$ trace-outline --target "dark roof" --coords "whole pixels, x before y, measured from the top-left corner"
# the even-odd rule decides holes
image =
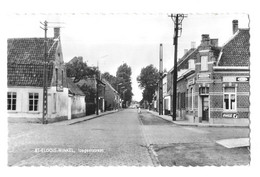
[[[232,39],[225,44],[222,49],[222,54],[220,59],[218,63],[218,66],[249,66],[249,59],[250,55],[249,46],[249,37],[250,39],[249,29],[239,29],[239,31],[234,35]]]
[[[7,58],[8,72],[7,76],[8,80],[8,86],[30,86],[39,87],[43,85],[43,73],[44,51],[44,38],[14,38],[12,39],[8,39],[7,44],[8,42]],[[47,71],[48,79],[47,86],[50,86],[53,73],[53,62],[55,59],[55,55],[56,49],[58,45],[53,38],[47,38],[47,49],[51,49],[47,58],[48,65],[47,66]]]
[[[69,78],[67,78],[67,81],[68,87],[70,91],[71,92],[76,95],[78,95],[85,96],[85,95],[79,87]]]

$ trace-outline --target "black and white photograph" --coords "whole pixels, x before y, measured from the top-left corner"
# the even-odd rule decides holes
[[[149,167],[170,167],[174,169],[178,167],[250,167],[252,156],[251,124],[256,115],[252,114],[252,60],[256,60],[251,53],[252,27],[250,13],[245,12],[233,13],[189,13],[174,10],[162,12],[106,12],[38,13],[5,13],[5,48],[6,54],[4,67],[6,71],[6,90],[2,105],[6,111],[7,133],[6,166],[10,169],[18,167]]]

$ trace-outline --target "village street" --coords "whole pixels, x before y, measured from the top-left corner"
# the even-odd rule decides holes
[[[230,138],[239,138],[248,137],[249,133],[249,128],[233,128],[199,127],[179,126],[155,116],[144,109],[140,115],[136,109],[125,109],[120,111],[93,119],[71,125],[63,125],[58,123],[54,123],[45,125],[33,123],[9,123],[8,162],[8,166],[113,166],[121,165],[128,166],[169,166],[182,165],[186,166],[191,165],[249,165],[249,152],[247,148],[239,148],[229,149],[216,144],[216,140]]]

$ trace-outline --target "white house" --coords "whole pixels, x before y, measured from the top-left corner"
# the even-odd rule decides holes
[[[7,85],[8,89],[7,98],[7,103],[8,117],[10,121],[23,121],[42,122],[43,102],[43,75],[44,53],[44,38],[14,38],[8,39],[7,72],[8,70],[7,77],[8,80]],[[69,99],[68,94],[68,88],[66,80],[66,71],[63,59],[60,37],[60,28],[54,28],[54,38],[47,38],[47,49],[48,53],[47,58],[47,66],[46,68],[47,72],[48,106],[47,119],[49,123],[54,121],[68,119],[68,103]]]

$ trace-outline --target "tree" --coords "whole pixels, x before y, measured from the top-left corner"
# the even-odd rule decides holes
[[[129,104],[131,103],[133,94],[132,91],[132,87],[131,76],[132,72],[131,67],[124,63],[124,64],[119,66],[117,72],[116,71],[117,82],[116,82],[117,84],[121,83],[120,87],[124,87],[124,89],[122,90],[120,90],[121,98],[124,98],[124,103],[125,105],[127,100]],[[123,91],[123,90],[125,90],[124,94]]]
[[[155,68],[152,64],[147,66],[146,67],[141,69],[141,73],[140,74],[137,78],[137,82],[139,83],[139,87],[144,90],[143,91],[142,96],[143,94],[143,99],[141,100],[145,100],[149,102],[150,103],[152,102],[153,96],[157,87],[157,83],[159,79],[159,73],[157,68]]]
[[[103,78],[108,81],[115,90],[117,90],[117,85],[118,81],[117,83],[117,78],[109,73],[110,72],[106,72],[102,74],[102,78]]]
[[[74,78],[73,82],[76,83],[80,81],[82,79],[90,77],[94,77],[94,75],[99,75],[100,73],[97,68],[98,67],[91,67],[87,66],[86,62],[83,62],[83,61],[82,57],[74,57],[70,62],[66,63],[66,67],[67,77]]]

